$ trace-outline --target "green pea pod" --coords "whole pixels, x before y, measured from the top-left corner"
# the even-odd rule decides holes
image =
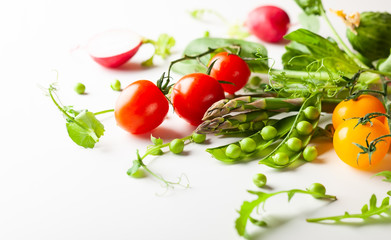
[[[295,116],[290,116],[281,119],[277,121],[271,121],[270,124],[277,129],[277,135],[273,139],[269,140],[264,140],[261,135],[261,131],[260,131],[248,137],[254,140],[256,144],[256,148],[253,152],[247,153],[242,151],[239,157],[235,158],[229,158],[226,154],[226,149],[230,144],[213,148],[206,149],[206,151],[210,153],[215,158],[223,162],[228,163],[232,163],[245,161],[255,157],[263,150],[269,146],[289,132],[291,128],[294,121]],[[232,143],[233,144],[240,146],[240,140],[236,142]]]
[[[258,163],[263,164],[275,168],[284,168],[288,166],[298,159],[301,155],[304,148],[308,144],[312,137],[318,124],[320,116],[321,110],[321,100],[322,94],[314,94],[305,101],[300,109],[298,114],[295,119],[288,134],[286,135],[284,139],[274,150],[261,160]],[[301,140],[302,144],[301,150],[297,151],[292,150],[288,145],[287,142],[291,138],[297,138]],[[312,127],[312,131],[304,133],[299,131],[298,128],[300,122],[309,122]],[[319,113],[314,117],[308,118],[305,113],[305,109],[308,107],[315,107]],[[276,158],[281,157],[281,156],[288,157],[290,161],[282,162],[277,160]]]

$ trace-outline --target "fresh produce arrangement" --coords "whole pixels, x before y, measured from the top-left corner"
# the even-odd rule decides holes
[[[320,0],[309,1],[295,0],[308,17],[321,18],[329,27],[334,36],[322,36],[308,29],[302,28],[290,31],[290,18],[284,10],[275,6],[261,6],[250,12],[245,24],[251,34],[263,41],[273,43],[286,39],[285,52],[282,56],[283,69],[276,69],[268,57],[267,49],[262,43],[236,38],[204,37],[193,40],[184,49],[182,57],[171,62],[166,70],[156,82],[145,79],[137,80],[122,89],[120,80],[111,82],[111,89],[120,92],[114,108],[93,113],[87,110],[77,110],[73,107],[62,105],[56,95],[57,87],[53,83],[48,89],[48,94],[59,111],[64,115],[69,136],[75,143],[85,148],[94,148],[105,131],[103,123],[98,120],[99,114],[113,114],[118,127],[132,134],[149,133],[164,121],[170,108],[181,118],[195,128],[191,135],[166,142],[159,136],[151,136],[152,145],[146,147],[146,151],[142,155],[138,149],[132,163],[127,171],[128,175],[137,178],[151,176],[168,188],[178,185],[186,188],[190,185],[184,182],[186,177],[182,176],[176,181],[170,181],[150,169],[145,162],[146,157],[164,155],[164,148],[175,154],[181,154],[188,143],[204,143],[208,135],[212,134],[226,138],[235,137],[229,144],[205,149],[212,158],[227,164],[255,161],[274,169],[287,169],[315,161],[320,153],[311,142],[314,138],[322,137],[333,143],[334,150],[342,162],[361,170],[371,170],[386,158],[391,142],[390,124],[391,111],[388,91],[391,75],[391,13],[369,12],[348,16],[341,11],[334,11],[347,25],[346,33],[351,47],[343,41],[330,22]],[[98,35],[91,40],[89,53],[96,62],[108,68],[118,67],[129,60],[143,43],[154,43],[155,54],[166,58],[176,41],[167,35],[162,35],[157,42],[146,40],[131,31],[116,30]],[[247,191],[257,198],[251,201],[244,201],[239,210],[235,225],[237,232],[240,236],[248,237],[247,227],[249,222],[259,227],[267,227],[267,222],[262,216],[265,202],[277,195],[287,194],[289,202],[295,194],[304,194],[320,200],[335,201],[338,196],[326,194],[325,185],[314,183],[304,190],[299,189],[271,192],[266,190],[267,176],[260,172],[251,178],[255,186],[266,191]],[[361,219],[362,223],[391,220],[390,192],[378,207],[376,195],[372,195],[359,214],[346,213],[340,216],[306,219],[310,223],[329,222],[336,225],[354,219]],[[385,177],[384,181],[391,182],[391,172],[384,171],[375,175]],[[74,90],[82,95],[87,87],[78,82]],[[321,119],[326,115],[332,115],[332,121],[320,125]],[[191,14],[197,18],[208,11],[196,10]],[[143,64],[148,66],[152,65],[152,57]],[[261,75],[267,75],[268,80],[259,80]],[[172,72],[182,76],[178,79],[174,79]]]

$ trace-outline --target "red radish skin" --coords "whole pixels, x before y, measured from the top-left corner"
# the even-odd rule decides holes
[[[118,29],[116,30],[111,30],[103,32],[97,35],[90,40],[87,47],[89,55],[99,64],[105,67],[110,68],[116,68],[124,64],[132,58],[136,54],[143,42],[142,37],[135,33],[131,31],[123,29]]]
[[[245,24],[248,28],[251,33],[261,40],[267,42],[271,43],[275,43],[281,41],[283,37],[287,32],[289,28],[290,22],[289,16],[285,11],[278,7],[274,6],[262,6],[256,8],[249,13]]]

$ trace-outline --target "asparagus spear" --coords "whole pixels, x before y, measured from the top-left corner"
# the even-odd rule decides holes
[[[208,133],[218,133],[225,130],[236,129],[240,128],[247,124],[253,128],[258,128],[256,124],[256,123],[260,123],[258,125],[263,125],[263,120],[267,120],[270,117],[279,113],[277,112],[272,112],[261,110],[257,110],[259,111],[254,111],[242,113],[235,115],[227,115],[220,117],[216,117],[212,119],[206,120],[197,127],[196,132],[205,134]],[[262,128],[261,126],[259,128]]]
[[[238,112],[247,111],[247,112],[263,110],[271,111],[282,112],[294,111],[299,110],[305,99],[306,98],[294,98],[290,99],[288,98],[275,98],[271,97],[269,98],[263,98],[248,96],[244,96],[229,100],[225,99],[219,101],[214,104],[208,109],[203,118],[203,121],[212,119],[223,116],[232,112]]]

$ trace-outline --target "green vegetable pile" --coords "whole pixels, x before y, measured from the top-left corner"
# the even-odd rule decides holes
[[[147,156],[164,154],[163,147],[175,154],[181,154],[186,144],[191,142],[204,143],[207,133],[227,137],[233,136],[241,138],[226,145],[205,149],[213,158],[228,164],[245,162],[256,160],[261,164],[277,169],[282,169],[312,161],[318,157],[318,150],[309,143],[313,138],[321,136],[332,137],[332,129],[327,126],[323,128],[318,125],[323,113],[331,113],[335,106],[349,96],[366,92],[383,93],[382,98],[388,114],[391,110],[387,96],[387,87],[391,73],[391,13],[364,12],[360,16],[360,24],[347,28],[347,37],[355,52],[346,45],[331,24],[320,0],[295,0],[308,18],[322,17],[334,35],[332,39],[303,28],[291,32],[283,37],[289,41],[282,56],[283,69],[275,69],[268,56],[266,48],[262,44],[239,39],[213,38],[208,36],[194,40],[188,44],[183,53],[183,58],[173,61],[169,67],[167,75],[163,74],[158,85],[168,87],[171,71],[184,75],[197,72],[208,73],[208,62],[216,53],[227,51],[238,55],[246,62],[253,73],[268,74],[269,82],[260,82],[258,77],[253,78],[244,90],[245,94],[221,100],[213,104],[204,115],[203,121],[192,135],[165,143],[159,138],[151,137],[152,143],[143,155],[137,150],[136,158],[127,172],[128,176],[137,177],[144,176],[143,170],[156,178],[166,187],[178,185],[188,188],[188,184],[182,184],[182,177],[176,182],[169,181],[152,171],[144,162]],[[60,105],[55,96],[56,87],[52,85],[48,90],[50,96],[57,107],[65,117],[68,134],[75,143],[86,148],[93,148],[104,132],[103,124],[95,117],[99,114],[114,111],[110,110],[94,113],[87,110],[76,111],[72,107]],[[326,195],[326,189],[321,183],[315,183],[305,190],[297,189],[275,192],[247,191],[257,198],[251,201],[244,201],[239,210],[239,215],[234,224],[239,236],[250,236],[245,230],[248,222],[261,227],[266,227],[267,223],[258,208],[275,195],[287,194],[289,200],[296,194],[310,195],[316,199],[336,201],[336,196]],[[346,213],[340,216],[307,219],[307,222],[339,224],[355,218],[364,222],[391,221],[391,206],[387,196],[378,207],[376,195],[372,195],[369,201],[358,214]],[[267,177],[260,173],[253,177],[254,185],[260,188],[267,186]],[[111,87],[114,91],[121,91],[121,83],[117,80],[112,82]],[[385,177],[385,181],[391,182],[391,173],[386,171],[376,175]],[[85,86],[78,85],[74,90],[80,94],[84,93]],[[204,14],[198,11],[191,14]],[[391,196],[391,191],[386,194]]]

